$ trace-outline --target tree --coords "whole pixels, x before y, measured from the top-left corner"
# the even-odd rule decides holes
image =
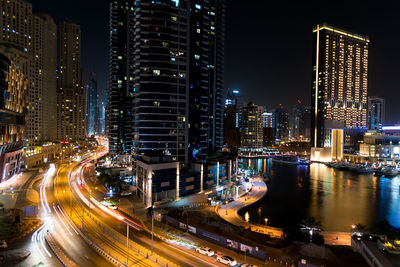
[[[312,243],[313,234],[314,232],[318,232],[322,230],[322,224],[313,217],[307,217],[306,219],[302,220],[301,228],[300,229],[309,233],[310,237],[310,243]]]
[[[394,239],[399,237],[400,235],[400,233],[395,230],[386,219],[384,220],[383,220],[373,224],[373,225],[371,228],[371,232],[374,234],[380,235],[384,235],[389,239]]]

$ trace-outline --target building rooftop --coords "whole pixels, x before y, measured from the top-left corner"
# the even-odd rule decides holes
[[[327,24],[328,23],[321,23],[323,24],[319,24],[319,29],[321,30],[325,30],[329,31],[346,36],[356,39],[361,40],[366,42],[370,42],[370,40],[369,36],[353,33],[351,32],[335,26]],[[317,27],[316,25],[313,29],[313,32],[316,32],[318,24]]]

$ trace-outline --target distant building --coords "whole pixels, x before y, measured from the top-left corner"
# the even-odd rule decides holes
[[[9,58],[2,54],[0,54],[0,114],[1,118],[0,125],[0,183],[6,181],[14,175],[19,173],[20,169],[24,144],[25,124],[25,120],[26,110],[24,100],[24,94],[28,87],[28,82],[21,70],[19,70]]]
[[[368,129],[373,130],[381,130],[382,125],[384,125],[385,121],[385,99],[380,97],[372,96],[368,98]]]
[[[58,58],[57,91],[57,138],[61,140],[67,139],[78,140],[85,139],[85,96],[82,81],[81,54],[81,31],[79,25],[68,21],[63,21],[59,24],[58,31]]]
[[[290,120],[291,124],[291,137],[292,139],[301,140],[309,140],[310,138],[311,117],[311,113],[310,108],[305,106],[300,103],[293,108]]]
[[[236,148],[240,147],[240,142],[241,138],[240,135],[241,123],[241,119],[242,115],[241,110],[242,105],[240,95],[240,91],[236,89],[232,90],[228,89],[225,101],[223,127],[223,136],[224,136],[223,140],[226,145],[230,147],[236,147]]]
[[[250,102],[244,105],[242,109],[242,121],[241,144],[241,148],[244,150],[255,151],[259,150],[263,148],[263,118],[262,116],[264,112],[264,108],[255,104]]]
[[[57,97],[56,93],[57,87],[56,79],[57,57],[57,27],[51,16],[44,14],[33,14],[32,60],[30,67],[31,71],[28,77],[30,85],[28,89],[28,111],[27,116],[26,135],[30,146],[39,144],[45,141],[52,141],[56,140],[57,134],[56,119]]]
[[[91,76],[88,84],[86,87],[86,134],[89,136],[96,135],[100,133],[100,120],[99,113],[100,113],[98,100],[99,102],[99,97],[97,85],[97,81],[96,74],[91,72]]]
[[[373,132],[374,131],[365,133],[362,144],[360,144],[360,155],[365,157],[369,157],[373,161],[375,157],[375,159],[386,160],[390,160],[394,159],[398,161],[400,158],[400,127],[396,126],[387,126],[382,128],[385,129],[383,133]]]
[[[273,128],[274,120],[274,114],[271,112],[266,112],[265,109],[262,115],[263,117],[263,128]]]
[[[368,76],[368,63],[369,37],[349,32],[326,24],[314,26],[313,33],[313,70],[311,107],[312,121],[312,146],[317,147],[326,147],[325,141],[330,139],[325,136],[330,135],[330,129],[329,124],[338,124],[335,122],[332,123],[328,121],[336,121],[343,124],[344,128],[367,128],[367,98]]]
[[[240,129],[238,121],[239,113],[241,117],[241,111],[239,107],[238,106],[234,104],[229,104],[231,105],[226,106],[224,110],[224,142],[227,146],[232,147],[236,147],[236,148],[240,147],[240,140],[241,138],[240,133]]]
[[[289,115],[287,111],[281,106],[280,107],[276,109],[274,113],[275,119],[275,139],[280,141],[289,139]]]
[[[274,113],[272,112],[267,112],[267,111],[264,107],[263,118],[263,147],[271,146],[271,145],[275,144],[275,120]]]

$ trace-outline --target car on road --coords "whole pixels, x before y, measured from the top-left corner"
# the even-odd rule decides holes
[[[235,266],[237,265],[237,261],[232,258],[233,257],[227,256],[218,256],[217,259],[217,261],[223,264],[231,266]]]
[[[130,191],[123,191],[121,194],[121,196],[128,196],[132,195],[132,192]]]
[[[214,255],[214,251],[207,247],[198,247],[196,248],[196,252],[198,252],[198,253],[212,257]]]
[[[0,248],[7,248],[7,244],[5,240],[1,240],[0,243]]]
[[[116,210],[118,207],[115,205],[110,205],[109,208],[113,210]]]
[[[242,264],[241,267],[257,267],[257,265],[249,264]]]

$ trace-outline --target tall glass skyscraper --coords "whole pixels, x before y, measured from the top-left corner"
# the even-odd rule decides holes
[[[356,34],[325,24],[315,26],[313,30],[313,57],[312,102],[312,146],[317,147],[323,147],[330,141],[326,139],[330,128],[365,128],[367,125],[367,98],[368,76],[368,61],[369,37]]]
[[[381,130],[381,129],[385,122],[385,99],[380,97],[372,96],[368,98],[368,129],[373,130]]]
[[[209,1],[181,1],[171,0],[149,1],[129,1],[115,0],[110,2],[110,59],[109,138],[111,155],[116,159],[121,155],[138,157],[154,154],[170,156],[173,160],[186,163],[191,159],[205,160],[208,154],[222,148],[222,122],[223,108],[222,103],[224,47],[225,1],[221,0]]]
[[[86,87],[86,134],[89,136],[96,135],[100,133],[100,114],[99,96],[97,84],[96,73],[92,73],[88,84]]]
[[[109,77],[109,89],[108,120],[109,146],[110,154],[114,160],[129,161],[132,155],[133,137],[133,115],[134,94],[135,90],[133,81],[134,77],[134,44],[135,40],[134,23],[134,5],[133,1],[119,1],[110,1],[110,25]]]

